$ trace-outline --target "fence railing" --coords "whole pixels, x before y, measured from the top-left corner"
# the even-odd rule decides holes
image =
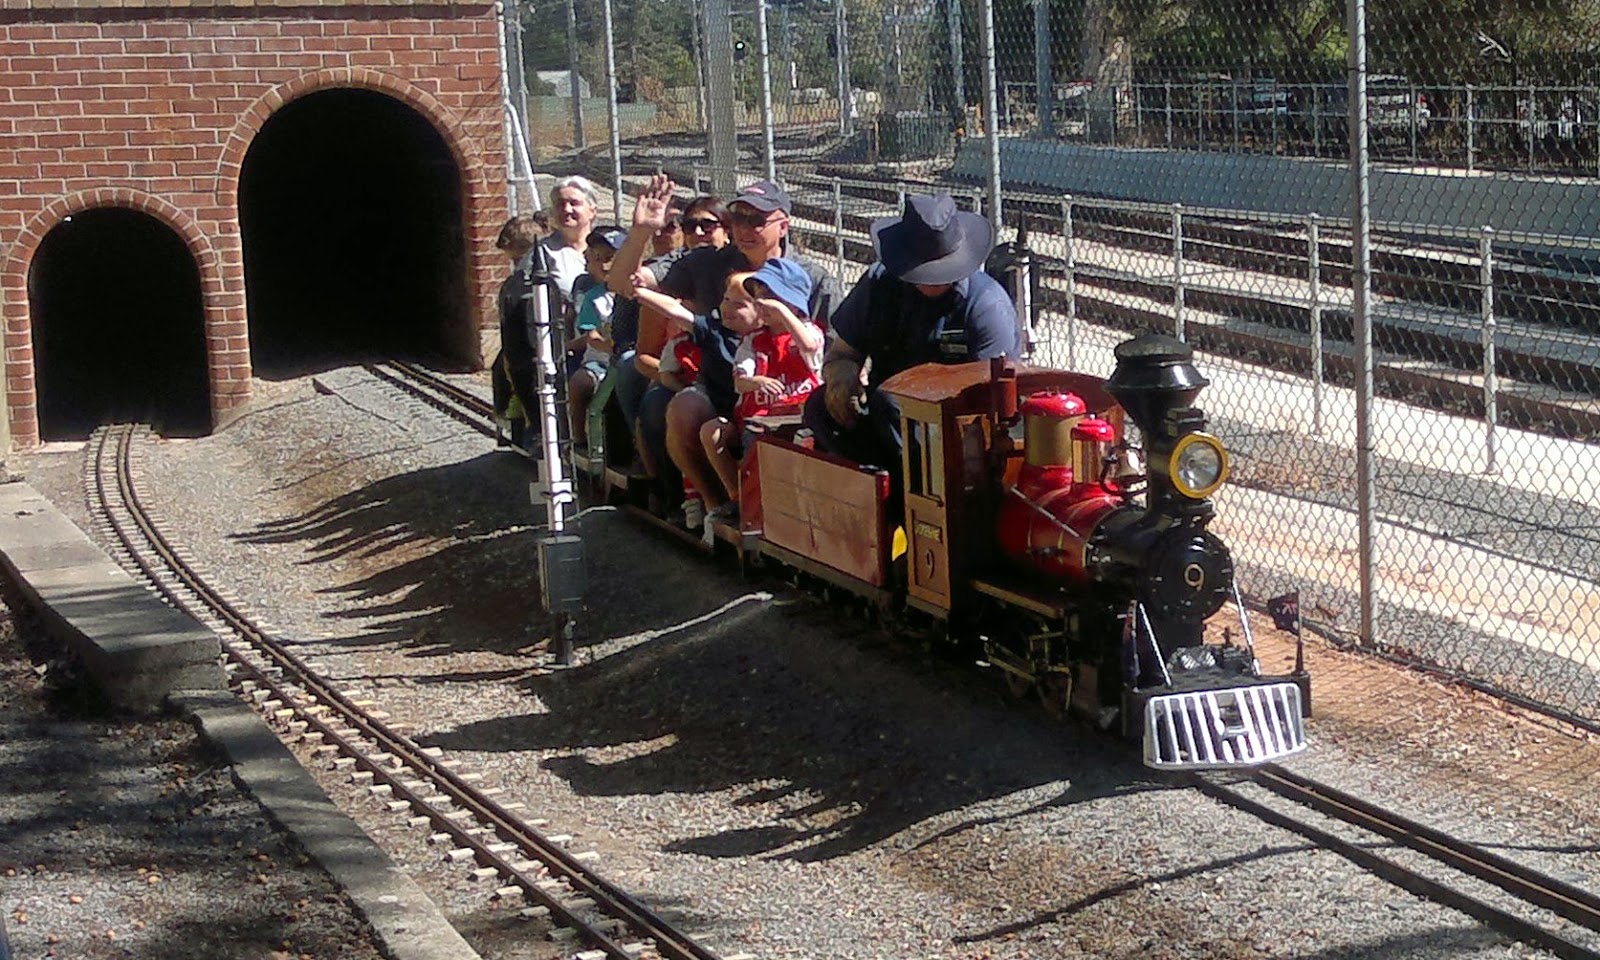
[[[1379,78],[1368,89],[1369,141],[1376,157],[1443,164],[1468,170],[1493,169],[1600,176],[1600,87],[1523,85],[1519,86],[1422,85],[1395,78]],[[1348,149],[1348,90],[1344,84],[1292,84],[1261,80],[1139,83],[1113,91],[1107,126],[1089,123],[1095,109],[1089,83],[1055,84],[1051,104],[1053,136],[1066,140],[1098,139],[1129,145],[1344,157]],[[1002,128],[1012,134],[1034,134],[1039,128],[1035,83],[1005,82],[1001,114]]]

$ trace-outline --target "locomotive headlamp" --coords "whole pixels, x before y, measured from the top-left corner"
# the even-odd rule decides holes
[[[1168,472],[1175,488],[1184,496],[1196,500],[1206,498],[1222,485],[1228,473],[1228,456],[1220,440],[1208,433],[1194,432],[1183,436],[1175,445],[1169,459]]]

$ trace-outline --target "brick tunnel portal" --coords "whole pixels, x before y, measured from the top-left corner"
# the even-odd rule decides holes
[[[84,439],[100,424],[120,419],[151,420],[168,435],[199,435],[210,428],[201,280],[191,253],[180,236],[152,216],[129,208],[91,208],[64,219],[44,236],[31,262],[28,277],[40,435],[43,441]]]
[[[358,361],[399,357],[423,360],[468,361],[477,344],[467,295],[468,253],[464,233],[460,171],[445,141],[425,118],[395,98],[365,90],[339,89],[316,92],[286,104],[264,123],[246,155],[241,173],[238,200],[242,233],[252,365],[260,377],[292,376]]]

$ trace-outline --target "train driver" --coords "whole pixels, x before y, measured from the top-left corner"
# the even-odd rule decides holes
[[[832,315],[834,338],[823,365],[824,388],[810,395],[803,418],[820,448],[855,461],[887,468],[901,490],[901,439],[899,406],[876,388],[891,376],[924,362],[956,363],[1019,355],[1019,327],[1016,309],[1003,287],[981,269],[993,243],[993,229],[981,215],[959,210],[949,195],[908,197],[901,217],[875,221],[871,229],[878,260],[857,283]]]

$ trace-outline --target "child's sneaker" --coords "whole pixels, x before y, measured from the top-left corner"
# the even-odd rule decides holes
[[[705,519],[705,513],[703,501],[696,495],[686,498],[683,503],[684,523],[686,528],[692,531],[699,531],[703,526]]]

